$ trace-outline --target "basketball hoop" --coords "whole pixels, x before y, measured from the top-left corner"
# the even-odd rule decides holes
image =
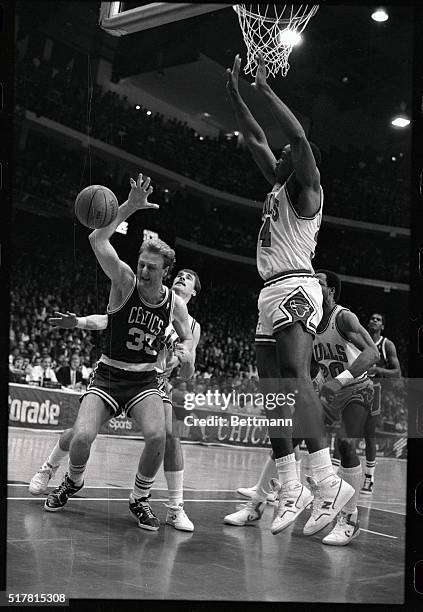
[[[280,70],[284,78],[290,67],[288,59],[293,47],[298,41],[301,33],[307,25],[310,18],[316,14],[319,6],[301,5],[266,4],[239,4],[232,6],[238,15],[239,22],[243,33],[244,41],[247,47],[247,63],[244,69],[245,74],[251,73],[254,77],[258,65],[256,58],[258,52],[262,52],[268,72],[274,77]]]

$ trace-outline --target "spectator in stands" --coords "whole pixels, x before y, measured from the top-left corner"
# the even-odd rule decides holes
[[[35,365],[33,369],[31,374],[30,383],[37,383],[39,386],[43,386],[45,382],[49,382],[58,383],[57,378],[55,373],[51,366],[52,366],[52,358],[47,355],[42,357],[40,366]]]
[[[80,358],[78,354],[74,353],[71,357],[69,365],[65,365],[60,367],[56,372],[57,380],[62,386],[70,388],[75,390],[81,388],[83,380],[82,372],[80,366]]]

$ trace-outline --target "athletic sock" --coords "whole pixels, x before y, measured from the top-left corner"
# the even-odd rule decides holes
[[[154,482],[155,478],[153,477],[147,477],[138,472],[136,476],[135,483],[132,493],[133,497],[137,499],[144,497],[146,497],[150,494],[150,490]]]
[[[275,460],[278,477],[280,483],[284,485],[292,481],[298,481],[296,469],[295,453],[290,454],[282,457]]]
[[[335,475],[333,466],[331,462],[330,454],[328,446],[325,448],[314,452],[309,454],[309,467],[312,476],[318,483],[327,477]]]
[[[270,490],[270,482],[271,478],[278,478],[278,473],[276,468],[275,461],[269,454],[264,465],[258,481],[256,487],[255,498],[257,498],[257,501],[265,501]]]
[[[86,467],[87,463],[79,465],[73,465],[69,459],[68,473],[68,477],[73,481],[76,486],[82,485],[83,481],[84,474]]]
[[[298,460],[296,460],[296,471],[298,480],[301,481],[301,466],[302,460],[300,459]]]
[[[59,441],[58,441],[45,462],[42,467],[44,469],[47,467],[57,467],[64,458],[69,454],[68,450],[66,451],[62,450],[59,445]]]
[[[366,460],[366,463],[365,474],[371,476],[373,481],[376,463],[376,461],[370,461]]]
[[[335,473],[339,473],[339,468],[341,463],[340,459],[332,457],[331,461],[333,466],[334,470]]]
[[[183,503],[183,481],[184,469],[179,471],[164,471],[165,477],[167,482],[168,492],[168,497],[169,505],[176,506]]]
[[[338,475],[349,484],[354,488],[354,494],[347,503],[344,507],[343,510],[348,513],[353,513],[357,508],[357,501],[359,496],[360,490],[362,483],[362,469],[361,464],[351,468],[346,468],[341,465],[338,471]]]

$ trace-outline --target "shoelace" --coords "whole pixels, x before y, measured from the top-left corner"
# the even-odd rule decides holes
[[[152,511],[150,506],[148,502],[140,502],[140,504],[142,507],[148,518],[156,518]]]
[[[62,493],[66,493],[69,486],[66,481],[63,481],[55,491],[55,492],[57,495],[61,495]]]

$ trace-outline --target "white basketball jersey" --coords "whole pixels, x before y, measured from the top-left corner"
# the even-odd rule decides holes
[[[257,266],[259,274],[265,281],[281,272],[299,270],[313,272],[311,261],[314,256],[318,231],[322,220],[323,198],[323,190],[320,186],[320,208],[314,217],[310,218],[298,215],[291,202],[285,182],[282,186],[267,194],[263,208],[262,221],[257,244]]]
[[[169,378],[176,365],[170,363],[173,356],[173,351],[175,344],[180,341],[178,335],[171,322],[165,330],[165,346],[159,353],[155,368],[160,378]],[[188,315],[191,331],[193,332],[197,321],[190,315]]]
[[[333,379],[344,370],[349,368],[361,352],[355,345],[346,338],[339,329],[337,323],[338,314],[342,311],[348,311],[348,309],[336,304],[323,330],[318,326],[316,335],[313,344],[314,356],[322,371],[325,381]],[[367,378],[367,374],[365,371],[361,376],[351,380],[346,386],[349,386]]]

